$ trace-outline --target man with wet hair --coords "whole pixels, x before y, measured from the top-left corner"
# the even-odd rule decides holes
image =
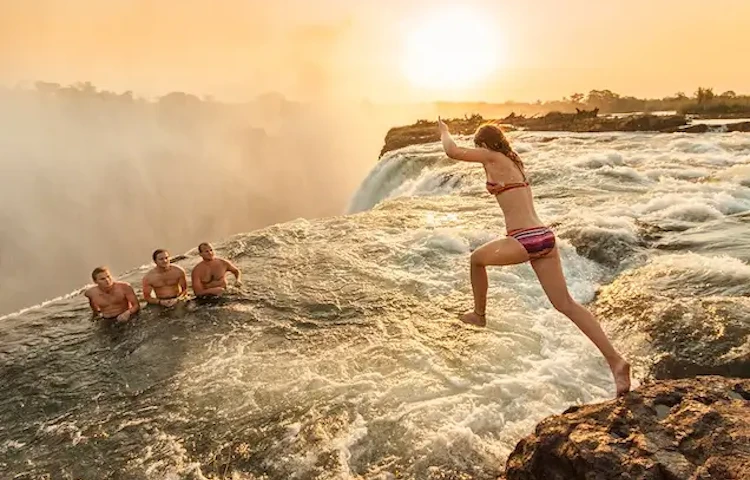
[[[157,304],[166,307],[172,307],[183,297],[187,294],[187,283],[185,270],[178,266],[170,263],[170,259],[169,252],[163,249],[156,249],[151,256],[156,266],[145,275],[142,282],[144,300],[150,304]],[[153,292],[156,296],[151,296]]]
[[[119,322],[127,322],[129,318],[140,310],[140,305],[134,290],[130,284],[126,282],[114,281],[107,266],[102,266],[94,269],[91,276],[96,285],[88,289],[84,294],[88,298],[90,307],[94,315],[102,319],[110,320],[114,319]]]

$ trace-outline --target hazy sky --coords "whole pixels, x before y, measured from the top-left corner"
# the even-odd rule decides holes
[[[750,94],[750,53],[747,37],[750,26],[750,3],[746,0],[536,0],[527,2],[499,0],[468,0],[461,2],[410,0],[289,0],[285,3],[259,0],[0,0],[0,84],[13,85],[20,81],[47,80],[65,84],[87,80],[103,88],[152,95],[177,90],[243,100],[265,91],[279,91],[297,99],[330,96],[383,101],[458,99],[490,101],[552,99],[600,87],[638,96],[664,96],[681,90],[690,94],[700,85]],[[407,33],[419,27],[429,13],[459,2],[469,4],[479,12],[497,37],[499,69],[481,82],[456,90],[428,90],[409,83],[402,67]],[[459,41],[454,29],[444,31],[446,39]],[[461,56],[445,58],[461,68]]]

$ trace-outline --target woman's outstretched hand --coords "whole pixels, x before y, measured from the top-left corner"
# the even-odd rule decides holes
[[[439,115],[437,121],[440,135],[442,136],[444,134],[449,134],[448,126],[444,123],[440,117]]]
[[[437,120],[441,142],[443,146],[444,150],[449,157],[451,157],[451,152],[455,151],[456,147],[455,143],[450,134],[448,127],[442,120],[438,115],[438,120]]]

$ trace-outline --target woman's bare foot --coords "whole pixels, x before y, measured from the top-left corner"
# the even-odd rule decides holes
[[[471,311],[461,315],[460,320],[465,323],[481,327],[486,327],[486,315],[481,315],[473,311]]]
[[[623,359],[621,359],[618,363],[611,367],[612,373],[614,377],[616,388],[616,395],[619,397],[629,392],[631,384],[630,371],[630,364]]]

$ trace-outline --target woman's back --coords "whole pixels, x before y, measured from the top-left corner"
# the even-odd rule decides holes
[[[524,172],[516,163],[501,152],[493,152],[491,161],[486,163],[484,167],[487,178],[487,189],[490,194],[495,196],[499,205],[505,216],[506,228],[508,230],[538,226],[542,224],[534,208],[532,191]]]

